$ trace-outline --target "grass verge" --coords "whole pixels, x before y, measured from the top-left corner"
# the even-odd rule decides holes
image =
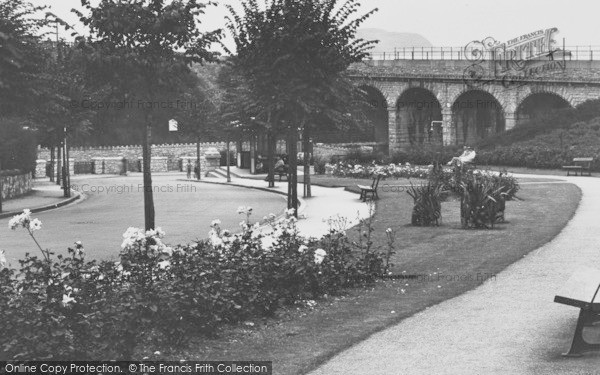
[[[551,183],[524,185],[518,195],[522,200],[507,202],[506,217],[507,223],[500,225],[494,230],[464,230],[460,229],[459,201],[451,200],[442,204],[442,226],[433,228],[420,228],[409,226],[413,200],[404,192],[381,191],[374,220],[375,246],[385,246],[385,228],[392,228],[396,233],[396,253],[393,259],[395,274],[420,275],[417,279],[382,280],[367,288],[351,290],[344,295],[328,297],[318,301],[315,308],[300,307],[280,310],[274,318],[250,321],[235,327],[224,327],[216,338],[197,340],[187,350],[162,354],[170,359],[205,360],[273,360],[275,374],[305,374],[341,351],[377,332],[398,322],[428,307],[454,297],[476,287],[485,281],[495,282],[497,273],[556,236],[574,214],[581,196],[580,190],[575,185]],[[313,178],[314,183],[325,186],[348,186],[352,191],[357,183],[368,184],[369,180],[342,179],[318,176]],[[409,180],[392,180],[384,182],[396,186],[409,184]],[[358,235],[350,230],[350,236]]]

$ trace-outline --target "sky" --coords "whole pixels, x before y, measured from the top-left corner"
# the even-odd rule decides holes
[[[541,29],[557,27],[560,32],[554,36],[560,45],[565,37],[567,46],[600,46],[600,23],[597,18],[600,13],[600,0],[502,0],[361,0],[362,8],[365,12],[375,8],[380,10],[362,25],[366,28],[377,28],[395,32],[407,32],[420,34],[437,47],[463,46],[474,40],[481,40],[490,36],[501,42]],[[217,0],[220,4],[216,7],[211,7],[201,21],[206,30],[223,28],[225,24],[224,18],[228,13],[223,4],[230,4],[239,9],[239,0]],[[73,8],[81,9],[80,0],[29,0],[35,4],[52,6],[50,10],[70,23],[75,24],[78,19],[69,12]],[[63,37],[68,37],[68,33],[63,32]]]

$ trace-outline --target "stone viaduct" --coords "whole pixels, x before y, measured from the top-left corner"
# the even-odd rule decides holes
[[[515,68],[495,62],[484,62],[477,64],[464,60],[372,60],[353,65],[348,72],[353,81],[367,93],[373,110],[372,118],[375,128],[375,140],[380,143],[388,143],[390,152],[425,143],[452,145],[462,145],[472,143],[491,134],[511,129],[530,118],[547,115],[554,109],[576,106],[588,100],[600,98],[600,61],[574,61],[564,60],[532,60]]]

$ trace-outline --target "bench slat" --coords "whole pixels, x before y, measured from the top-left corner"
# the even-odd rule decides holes
[[[587,157],[583,158],[575,158],[574,157],[573,162],[592,162],[593,160],[593,158],[591,157]]]
[[[600,307],[600,271],[590,267],[582,267],[577,269],[575,273],[569,278],[555,297],[555,302],[556,302],[582,308],[589,307],[590,304],[599,305],[593,307]]]

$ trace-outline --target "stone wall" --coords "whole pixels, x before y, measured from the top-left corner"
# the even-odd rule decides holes
[[[136,162],[142,155],[142,146],[138,145],[131,145],[127,146],[83,147],[74,147],[70,149],[70,159],[76,162],[89,162],[96,158],[125,158],[130,162]],[[152,145],[152,157],[167,157],[168,171],[175,171],[180,169],[179,162],[180,158],[196,154],[196,143],[190,143],[188,144],[170,144]],[[216,142],[214,143],[200,143],[200,151],[203,155],[209,148],[214,148],[219,151],[226,150],[226,142]],[[50,151],[46,148],[38,148],[38,159],[50,160]],[[230,150],[235,152],[235,141],[230,144]]]
[[[348,71],[352,74],[360,74],[384,76],[400,76],[407,77],[414,76],[419,78],[432,77],[453,77],[462,78],[466,70],[473,62],[465,60],[376,60],[352,64]],[[542,79],[555,79],[579,81],[594,82],[600,81],[600,61],[568,60],[565,61],[565,70],[548,70],[536,74],[536,78]],[[561,59],[557,59],[556,61],[563,63]]]
[[[46,177],[46,168],[47,164],[46,160],[40,159],[39,159],[36,161],[35,178],[42,178]]]
[[[124,174],[126,171],[125,163],[127,162],[122,158],[118,157],[113,157],[111,158],[108,157],[104,158],[93,158],[93,174]]]
[[[8,199],[13,198],[29,193],[32,189],[32,180],[31,173],[25,173],[27,174],[4,175],[0,174],[0,178],[2,179],[2,190],[1,194],[3,199]]]
[[[152,157],[151,159],[150,170],[152,173],[159,172],[167,172],[170,170],[169,167],[169,161],[167,157]],[[140,164],[141,168],[140,168],[143,173],[143,158],[139,156],[138,161]],[[178,167],[177,169],[174,170],[178,170]]]

